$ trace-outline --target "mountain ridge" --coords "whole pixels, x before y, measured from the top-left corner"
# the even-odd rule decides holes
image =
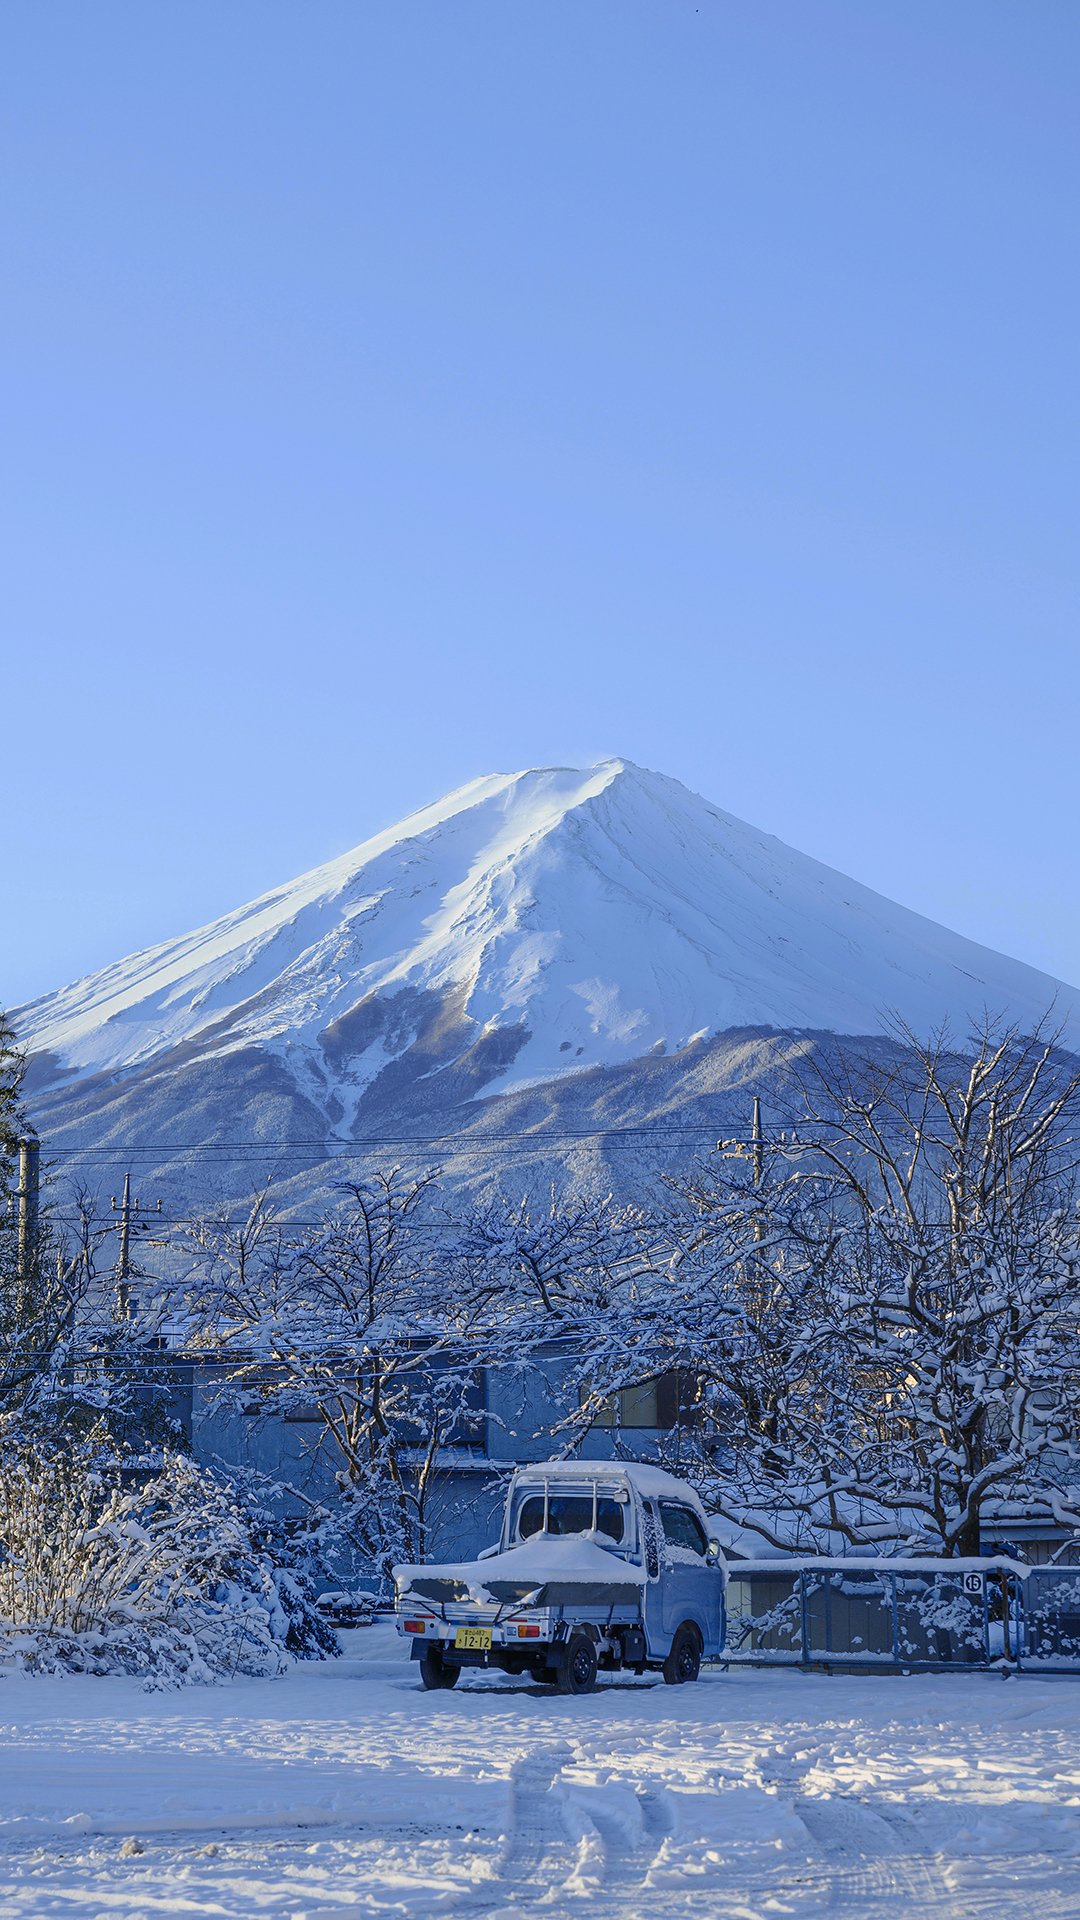
[[[923,918],[700,799],[667,777],[613,759],[591,769],[542,769],[479,778],[336,858],[179,938],[159,943],[15,1010],[26,1049],[51,1053],[76,1073],[135,1067],[172,1045],[204,1034],[220,1051],[245,1040],[314,1039],[370,996],[404,988],[465,989],[468,1016],[482,1028],[555,1018],[562,1032],[556,1050],[601,1065],[741,1024],[877,1033],[888,1009],[919,1025],[974,1012],[984,1002],[1031,1020],[1057,997],[1068,1022],[1080,1000],[1074,989]],[[571,1065],[543,1049],[530,1071],[542,1079]],[[544,978],[554,966],[561,976],[558,1016],[545,1003]],[[582,941],[581,912],[593,922]]]
[[[616,1084],[620,1109],[644,1118],[653,1100],[693,1099],[719,1119],[724,1087],[742,1087],[747,1046],[776,1074],[805,1046],[833,1033],[887,1043],[894,1015],[922,1034],[949,1021],[959,1036],[985,1010],[1033,1027],[1054,1003],[1066,1046],[1080,1053],[1080,993],[915,914],[693,794],[674,779],[613,759],[589,769],[555,768],[480,777],[347,852],[194,931],[144,950],[14,1011],[40,1127],[53,1141],[86,1149],[123,1138],[191,1139],[181,1121],[198,1113],[206,1139],[322,1137],[328,1156],[361,1137],[414,1128],[420,1115],[469,1133],[494,1106],[541,1131],[558,1111],[602,1114]]]

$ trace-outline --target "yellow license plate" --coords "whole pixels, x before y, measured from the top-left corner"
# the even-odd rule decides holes
[[[492,1630],[488,1627],[458,1627],[455,1633],[455,1648],[464,1651],[488,1651],[492,1645]]]

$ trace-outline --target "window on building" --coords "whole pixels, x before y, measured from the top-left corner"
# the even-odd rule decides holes
[[[669,1430],[687,1424],[692,1398],[692,1381],[690,1375],[675,1370],[619,1390],[605,1401],[595,1421],[595,1425],[606,1428],[633,1428],[651,1430]]]

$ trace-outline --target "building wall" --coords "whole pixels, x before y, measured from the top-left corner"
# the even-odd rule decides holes
[[[523,1367],[482,1368],[470,1444],[449,1450],[443,1457],[443,1473],[429,1512],[429,1558],[469,1559],[498,1538],[505,1487],[515,1466],[550,1458],[562,1449],[558,1428],[563,1416],[565,1383],[574,1361],[571,1355],[554,1348]],[[208,1366],[196,1372],[191,1389],[191,1443],[197,1459],[231,1470],[251,1471],[263,1479],[266,1501],[284,1518],[303,1516],[310,1501],[332,1508],[337,1498],[332,1449],[319,1445],[324,1429],[317,1419],[287,1419],[257,1410],[246,1414],[222,1405],[218,1392],[220,1374]],[[617,1451],[643,1460],[656,1456],[661,1435],[656,1428],[597,1426],[586,1435],[581,1451],[589,1459],[613,1457]],[[359,1569],[338,1567],[328,1571],[333,1582],[353,1577]]]
[[[497,1538],[504,1490],[513,1467],[558,1455],[566,1442],[561,1430],[574,1356],[554,1346],[530,1358],[528,1366],[479,1368],[474,1409],[458,1446],[444,1454],[442,1479],[430,1511],[429,1558],[468,1559]],[[230,1469],[252,1470],[266,1481],[268,1501],[285,1517],[304,1514],[309,1500],[332,1508],[337,1498],[332,1453],[319,1445],[323,1430],[319,1421],[225,1411],[216,1396],[214,1369],[199,1368],[181,1396],[190,1410],[191,1441],[198,1459]],[[580,1449],[584,1458],[599,1459],[621,1455],[645,1461],[657,1457],[661,1443],[676,1472],[679,1429],[654,1425],[636,1427],[621,1423],[636,1410],[655,1420],[672,1416],[671,1394],[659,1393],[652,1402],[642,1394],[616,1409],[620,1424],[597,1424],[586,1434]],[[1007,1542],[988,1535],[983,1551],[1016,1553],[1031,1564],[1076,1564],[1080,1551],[1065,1529],[1011,1527]]]

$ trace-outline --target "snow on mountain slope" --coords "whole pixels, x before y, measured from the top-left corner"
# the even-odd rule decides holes
[[[960,1034],[983,1007],[1032,1024],[1054,1000],[1069,1044],[1080,1048],[1080,994],[1035,970],[977,945],[891,902],[700,799],[674,780],[615,759],[587,770],[552,769],[480,778],[350,852],[198,931],[140,953],[16,1011],[16,1028],[27,1051],[46,1054],[64,1077],[134,1070],[179,1047],[213,1057],[254,1048],[277,1059],[321,1105],[334,1088],[336,1129],[344,1132],[365,1088],[415,1041],[420,1001],[452,1010],[452,1052],[497,1037],[486,1092],[503,1092],[588,1067],[616,1065],[736,1027],[880,1034],[892,1010],[921,1032],[949,1018]],[[400,1008],[397,1020],[368,1018],[374,1001]]]

